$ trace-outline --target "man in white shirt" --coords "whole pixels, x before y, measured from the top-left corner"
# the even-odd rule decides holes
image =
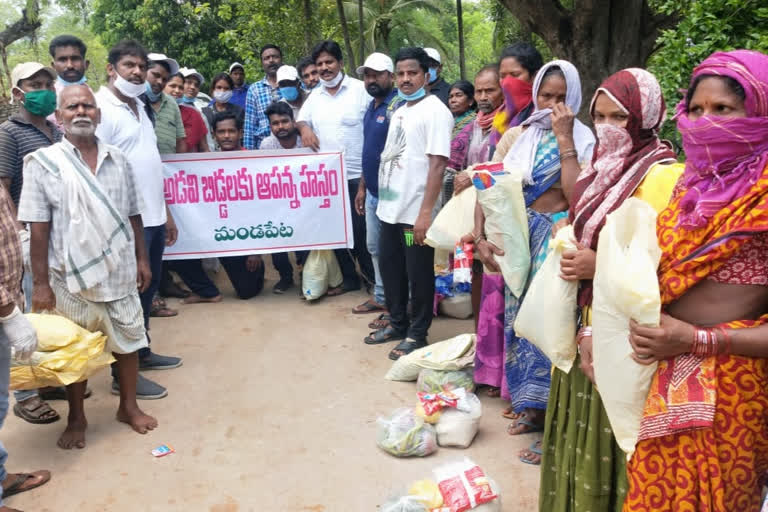
[[[300,112],[297,123],[304,146],[325,151],[340,150],[344,151],[344,165],[347,174],[350,208],[354,211],[354,202],[362,172],[363,124],[364,116],[372,97],[368,94],[362,81],[346,75],[343,71],[343,60],[340,46],[336,42],[327,40],[320,43],[313,49],[312,56],[320,76],[320,86],[309,95]],[[362,276],[370,286],[375,280],[372,261],[366,246],[366,225],[363,215],[352,214],[354,249],[340,249],[335,251],[344,279],[342,288],[329,291],[329,296],[360,289],[360,280],[355,267],[355,258],[360,266]]]
[[[144,104],[138,97],[145,92],[145,84],[147,69],[147,51],[135,41],[126,40],[118,43],[109,51],[107,68],[108,84],[101,87],[96,96],[101,113],[101,121],[95,133],[101,142],[115,146],[123,152],[131,166],[145,207],[142,212],[145,243],[152,275],[150,284],[140,295],[145,325],[148,331],[152,298],[157,291],[161,274],[162,258],[165,246],[175,243],[177,236],[176,226],[165,204],[163,180],[163,170],[154,128],[146,113]],[[150,351],[148,347],[139,351],[139,370],[156,370],[176,368],[181,365],[181,358],[161,356]],[[165,388],[139,375],[137,386],[137,399],[158,399],[167,395]],[[120,388],[116,373],[113,368],[112,393],[119,394]]]
[[[427,54],[421,48],[404,48],[399,51],[395,60],[398,95],[407,103],[395,111],[390,122],[386,144],[382,152],[379,174],[379,200],[376,213],[380,220],[379,267],[383,282],[387,308],[391,317],[391,325],[372,333],[364,341],[370,345],[397,340],[404,340],[388,355],[392,360],[427,345],[427,335],[433,315],[434,285],[434,250],[425,244],[426,232],[433,220],[447,160],[449,156],[453,118],[449,110],[438,97],[426,92],[429,62]],[[410,288],[412,311],[410,319],[407,310]]]

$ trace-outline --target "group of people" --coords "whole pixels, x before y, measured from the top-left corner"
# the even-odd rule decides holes
[[[259,50],[265,78],[248,85],[244,66],[236,62],[210,81],[211,102],[197,99],[206,77],[165,55],[147,52],[137,41],[122,41],[108,51],[107,83],[94,93],[86,82],[86,46],[74,36],[59,36],[50,42],[51,67],[29,61],[13,68],[10,93],[20,110],[0,127],[0,419],[6,416],[10,355],[24,361],[36,347],[36,333],[22,311],[55,311],[87,329],[105,333],[114,358],[112,392],[120,396],[117,418],[142,434],[157,427],[157,420],[138,407],[137,399],[162,399],[168,391],[138,372],[178,368],[183,360],[150,351],[149,318],[174,315],[162,297],[179,297],[188,303],[223,300],[201,260],[162,262],[164,247],[174,243],[179,233],[164,199],[161,154],[184,152],[311,149],[343,151],[353,218],[354,249],[335,251],[344,280],[329,296],[368,286],[373,296],[352,310],[357,314],[377,313],[365,344],[398,343],[388,355],[393,360],[427,345],[435,298],[434,250],[425,243],[427,231],[445,201],[473,187],[472,167],[491,161],[522,170],[531,259],[530,282],[546,257],[550,238],[567,224],[573,227],[577,249],[562,254],[560,279],[579,282],[578,360],[568,374],[555,368],[535,345],[514,333],[514,320],[526,296],[506,285],[498,261],[504,250],[487,239],[483,209],[476,205],[473,230],[460,241],[474,245],[472,297],[477,337],[474,381],[511,404],[502,414],[511,419],[509,435],[543,432],[543,439],[519,454],[520,461],[541,466],[540,509],[550,511],[757,510],[768,471],[768,351],[761,342],[766,330],[768,294],[768,55],[744,50],[713,54],[695,69],[686,96],[676,108],[676,123],[682,136],[685,164],[658,133],[667,113],[658,80],[644,69],[625,69],[606,78],[588,105],[594,131],[576,119],[583,102],[577,67],[563,59],[544,63],[536,48],[523,42],[504,49],[497,64],[482,67],[471,82],[443,80],[441,54],[432,48],[402,48],[394,58],[373,52],[356,71],[361,80],[345,74],[342,50],[335,41],[322,41],[294,67],[284,64],[281,48],[269,44]],[[591,291],[599,237],[607,216],[631,196],[643,200],[658,212],[657,232],[662,254],[658,274],[664,313],[657,328],[630,323],[630,341],[637,364],[659,363],[650,391],[636,450],[629,460],[616,443],[592,373]],[[30,423],[49,423],[60,418],[46,400],[65,397],[69,404],[67,426],[57,443],[64,449],[85,447],[87,381],[65,387],[16,392],[14,413]],[[260,255],[219,258],[239,298],[249,299],[264,288],[264,263]],[[48,471],[8,475],[3,468],[8,455],[0,444],[1,497],[36,488],[51,479]],[[272,290],[282,294],[294,285],[294,271],[288,254],[273,254],[272,261],[281,278]],[[299,267],[307,254],[294,255]],[[189,290],[174,282],[174,272]]]

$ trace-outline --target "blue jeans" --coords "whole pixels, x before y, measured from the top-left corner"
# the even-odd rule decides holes
[[[378,198],[367,192],[365,206],[366,236],[367,248],[371,258],[375,276],[374,299],[378,304],[385,304],[384,288],[379,267],[379,244],[380,222],[376,214],[378,202]]]
[[[140,298],[143,310],[145,327],[149,332],[149,321],[152,304],[152,301],[159,288],[162,271],[162,261],[165,245],[165,237],[166,229],[164,224],[159,226],[147,227],[144,228],[145,247],[148,253],[148,258],[150,269],[152,276],[149,287],[142,293],[140,294]],[[139,358],[147,357],[151,353],[148,347],[139,350]],[[150,339],[148,332],[147,339]]]
[[[2,327],[0,327],[0,428],[1,428],[7,415],[9,407],[9,381],[10,359],[11,352],[9,341]],[[0,441],[0,483],[7,477],[5,466],[8,454],[4,446]],[[2,487],[0,487],[0,506],[2,506]]]

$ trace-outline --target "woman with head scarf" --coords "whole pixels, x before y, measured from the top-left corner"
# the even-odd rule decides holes
[[[574,117],[581,107],[581,85],[577,69],[567,61],[557,60],[544,65],[535,79],[533,88],[535,112],[516,130],[518,138],[504,159],[504,169],[519,168],[524,173],[523,193],[529,217],[530,247],[532,262],[528,283],[544,260],[553,223],[567,215],[569,191],[584,164],[591,160],[594,143],[592,132]],[[508,428],[511,436],[541,430],[550,384],[550,362],[537,348],[524,339],[516,337],[512,328],[522,297],[516,297],[505,285],[495,256],[504,253],[483,236],[484,220],[479,212],[474,232],[476,247],[475,253],[485,265],[483,280],[483,297],[475,363],[475,382],[492,387],[492,392],[512,401],[512,407],[504,414],[516,421]]]
[[[561,278],[579,282],[579,305],[581,309],[581,326],[575,341],[579,347],[579,355],[569,374],[555,368],[547,409],[543,442],[520,454],[522,461],[535,464],[541,462],[540,509],[558,512],[585,510],[615,511],[621,509],[627,489],[624,454],[616,442],[598,392],[593,384],[591,320],[592,285],[599,234],[609,215],[630,197],[639,197],[659,212],[666,206],[683,167],[675,162],[675,153],[657,137],[666,112],[660,86],[654,76],[644,70],[632,68],[617,72],[602,83],[592,100],[590,112],[597,132],[597,143],[593,160],[574,185],[568,219],[573,226],[578,249],[565,252],[561,260]]]
[[[474,120],[477,114],[476,104],[474,98],[474,85],[470,82],[466,80],[459,80],[451,85],[449,92],[449,96],[448,105],[454,117],[454,127],[452,133],[452,137],[456,137],[464,128]]]
[[[662,254],[658,272],[663,310],[660,327],[654,329],[631,324],[630,339],[638,364],[659,363],[649,390],[640,431],[640,439],[628,467],[629,487],[625,512],[697,510],[758,512],[768,469],[768,248],[768,56],[755,51],[739,50],[712,54],[695,69],[687,96],[677,107],[677,122],[687,160],[684,173],[668,207],[660,215],[656,226]]]

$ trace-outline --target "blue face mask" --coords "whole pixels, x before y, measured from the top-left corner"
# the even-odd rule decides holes
[[[75,82],[70,82],[65,80],[60,77],[57,76],[57,82],[64,87],[74,85],[81,85],[85,83],[86,83],[87,79],[85,75],[83,75],[80,80],[79,80]]]
[[[435,68],[429,68],[428,73],[428,83],[432,83],[437,80],[438,76],[437,75],[437,69]]]
[[[299,95],[299,90],[295,87],[279,87],[279,90],[283,98],[289,101],[295,101]]]
[[[406,101],[414,101],[422,99],[426,94],[426,90],[422,87],[414,93],[407,95],[398,89],[398,97]]]
[[[194,105],[195,100],[193,99],[195,98],[191,98],[184,96],[180,97],[182,98],[176,98],[176,100],[177,104],[184,105]]]
[[[145,82],[145,92],[149,101],[153,103],[157,102],[160,98],[162,94],[162,92],[159,94],[155,94],[152,90],[150,84],[147,82]]]

